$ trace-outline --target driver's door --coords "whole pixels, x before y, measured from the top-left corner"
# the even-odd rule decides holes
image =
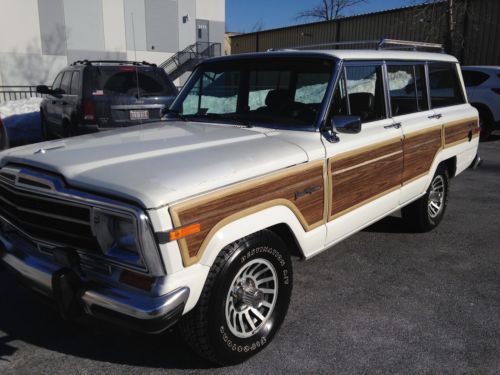
[[[337,116],[360,116],[362,124],[361,132],[354,134],[338,133],[338,142],[332,142],[323,137],[327,157],[328,177],[331,188],[329,196],[326,245],[334,243],[394,210],[398,207],[403,168],[402,130],[400,125],[395,123],[389,116],[386,100],[383,63],[349,63],[345,64],[335,91],[334,99],[328,121]]]

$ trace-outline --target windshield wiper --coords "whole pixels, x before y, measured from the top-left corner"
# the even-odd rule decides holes
[[[242,125],[248,128],[250,128],[254,126],[247,120],[245,120],[240,117],[236,115],[227,114],[207,113],[206,113],[202,115],[194,115],[201,118],[205,117],[210,119],[221,120],[227,120],[232,121],[240,125]]]
[[[163,114],[166,115],[173,115],[171,116],[175,118],[184,121],[188,121],[188,119],[177,110],[166,108],[163,110]]]

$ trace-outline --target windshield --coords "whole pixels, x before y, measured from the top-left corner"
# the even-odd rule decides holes
[[[99,95],[126,96],[176,96],[176,90],[162,69],[151,67],[118,66],[114,67],[96,67],[93,74],[93,91]]]
[[[314,127],[316,123],[331,77],[334,63],[328,60],[305,58],[291,58],[274,58],[222,61],[207,63],[198,68],[179,98],[174,103],[171,110],[187,119],[194,120],[212,120],[242,123],[249,126],[256,125],[276,125],[294,128]]]

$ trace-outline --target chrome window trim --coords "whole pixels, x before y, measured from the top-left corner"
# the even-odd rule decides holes
[[[156,247],[155,251],[145,251],[144,244],[145,232],[149,229],[149,234],[154,237],[154,231],[150,220],[145,210],[133,205],[72,188],[66,187],[61,177],[52,175],[50,171],[46,172],[37,171],[27,166],[8,165],[0,169],[0,171],[15,176],[15,183],[0,174],[0,180],[5,184],[12,187],[21,192],[36,193],[39,198],[43,200],[57,199],[75,207],[83,205],[88,207],[90,214],[89,223],[92,228],[93,212],[94,208],[104,209],[114,213],[131,216],[134,220],[138,234],[139,254],[143,266],[136,265],[111,259],[102,254],[90,254],[78,248],[79,253],[84,253],[86,257],[90,257],[125,269],[129,269],[158,276],[166,274],[160,255],[160,251],[156,239],[154,242]],[[29,235],[8,221],[0,215],[1,219],[29,238],[36,244],[45,244],[56,247],[61,245],[48,242]],[[38,182],[48,183],[53,189],[45,189],[21,183],[16,184],[20,176]]]

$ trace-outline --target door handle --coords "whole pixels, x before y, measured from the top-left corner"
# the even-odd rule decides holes
[[[428,116],[429,119],[439,119],[444,115],[440,114],[436,114]]]
[[[400,123],[396,123],[384,126],[385,129],[394,128],[398,129],[401,128],[402,124],[399,122]]]

